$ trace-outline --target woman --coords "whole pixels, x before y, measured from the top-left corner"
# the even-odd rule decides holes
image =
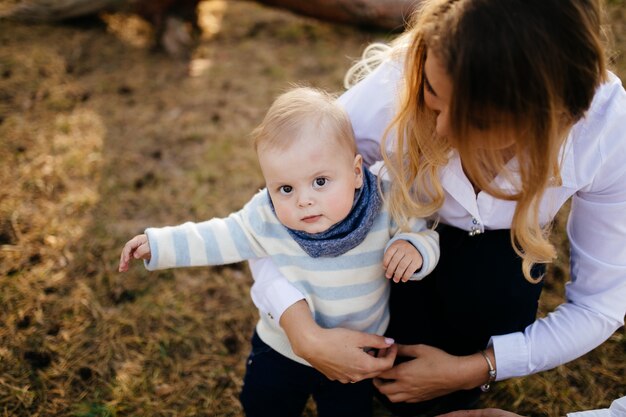
[[[361,68],[376,60],[380,65],[339,99],[351,117],[361,154],[370,163],[379,158],[378,145],[382,138],[386,165],[393,184],[391,203],[398,218],[431,216],[439,222],[441,261],[433,273],[421,282],[391,287],[391,322],[387,334],[399,343],[379,358],[368,357],[359,347],[384,347],[380,338],[340,329],[328,330],[317,327],[299,293],[282,279],[267,259],[252,264],[256,281],[252,291],[256,304],[283,325],[297,353],[331,378],[347,382],[376,376],[375,385],[396,413],[410,415],[419,412],[438,413],[472,406],[492,381],[536,373],[570,361],[598,346],[623,324],[626,302],[626,95],[618,78],[607,71],[601,36],[601,5],[595,0],[423,0],[409,31],[394,43],[391,49],[363,62]],[[557,211],[571,196],[572,206],[567,229],[571,247],[571,281],[566,288],[567,301],[546,318],[535,320],[544,266],[557,256],[549,239],[549,226]],[[396,353],[404,359],[389,369]]]

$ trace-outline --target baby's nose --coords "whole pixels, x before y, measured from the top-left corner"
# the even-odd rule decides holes
[[[304,193],[303,193],[298,196],[298,206],[303,207],[311,206],[313,204],[313,200],[308,194]]]

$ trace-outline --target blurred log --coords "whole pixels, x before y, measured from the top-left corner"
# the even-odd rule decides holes
[[[338,23],[396,31],[402,31],[408,18],[420,0],[311,0],[307,1],[297,0],[256,0],[260,3],[289,10],[307,16]]]
[[[54,22],[97,13],[104,10],[111,10],[125,2],[122,0],[24,0],[20,1],[13,1],[13,5],[8,7],[4,7],[0,16],[2,18],[33,22]]]
[[[4,5],[0,10],[0,18],[34,22],[55,22],[83,16],[96,14],[103,11],[118,11],[136,13],[152,24],[154,31],[155,46],[163,48],[171,55],[185,57],[192,43],[193,36],[199,32],[197,24],[197,5],[202,0],[12,0],[8,6]],[[401,31],[410,13],[421,0],[257,0],[258,3],[290,10],[296,13],[332,22],[396,31]]]
[[[406,20],[420,0],[256,0],[262,4],[287,9],[299,14],[333,22],[398,31],[403,29]],[[168,0],[12,0],[13,6],[4,7],[0,13],[0,17],[6,17],[17,20],[40,22],[53,22],[97,13],[101,11],[125,11],[136,12],[147,17],[150,22],[163,21],[163,11],[178,7],[177,2],[187,8],[190,3],[197,4],[199,0],[194,1],[184,0],[180,1]]]
[[[162,48],[172,56],[186,58],[193,43],[193,36],[199,32],[197,24],[197,6],[200,0],[19,0],[13,2],[14,6],[0,12],[0,17],[16,20],[31,22],[56,22],[79,17],[97,14],[101,12],[123,12],[137,14],[150,23],[154,31],[154,45],[156,49]]]
[[[200,0],[18,0],[1,16],[15,20],[35,22],[55,22],[98,13],[102,11],[112,11],[136,13],[150,22],[159,22],[164,20],[164,16],[172,13],[188,18],[196,18],[195,9]]]

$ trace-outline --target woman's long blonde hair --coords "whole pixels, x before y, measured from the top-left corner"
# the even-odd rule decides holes
[[[601,27],[602,6],[600,0],[423,0],[411,19],[408,31],[386,49],[379,47],[347,74],[350,79],[361,76],[371,67],[392,53],[404,58],[404,77],[398,112],[387,130],[381,147],[388,171],[393,179],[389,198],[392,214],[401,225],[410,216],[430,217],[443,205],[444,193],[439,177],[440,169],[448,163],[453,148],[458,151],[465,172],[476,187],[497,198],[516,202],[511,228],[512,245],[523,260],[523,273],[529,281],[538,281],[531,274],[532,264],[551,262],[557,254],[549,239],[548,225],[540,225],[539,208],[542,196],[548,187],[560,183],[559,153],[570,129],[590,106],[595,90],[606,79],[606,64]],[[452,82],[453,92],[449,110],[451,139],[435,135],[436,115],[424,105],[424,65],[427,53],[433,53],[444,66]],[[506,150],[476,148],[477,131],[482,136],[498,137],[511,144]],[[495,175],[503,175],[517,187],[513,192],[500,189],[493,182]],[[393,137],[395,133],[394,153],[386,152],[386,142]],[[513,156],[517,159],[517,167],[507,164]]]

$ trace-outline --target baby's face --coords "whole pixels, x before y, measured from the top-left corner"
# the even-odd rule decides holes
[[[277,216],[281,223],[290,229],[312,233],[324,232],[347,216],[351,210],[356,189],[362,186],[362,163],[360,155],[354,156],[351,150],[333,140],[306,137],[297,139],[288,149],[259,149],[258,158]]]

